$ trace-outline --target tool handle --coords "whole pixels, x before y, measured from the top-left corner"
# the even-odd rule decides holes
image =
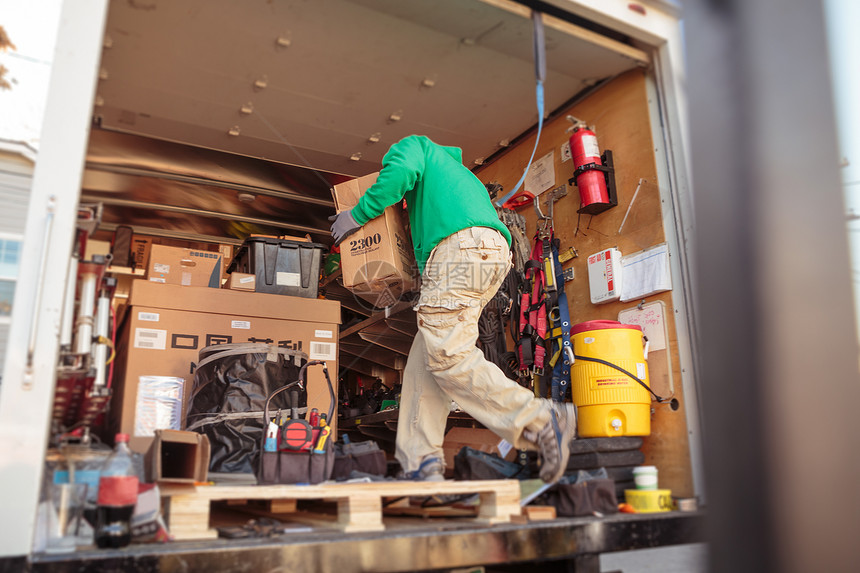
[[[317,441],[317,442],[313,450],[314,453],[325,453],[325,445],[329,436],[331,431],[329,426],[325,426],[321,428]]]
[[[297,380],[286,385],[276,390],[269,395],[265,403],[264,408],[264,425],[270,421],[269,416],[269,407],[271,402],[274,397],[282,392],[287,390],[296,385],[299,384],[300,380]]]
[[[299,419],[298,410],[299,394],[297,390],[293,389],[290,393],[291,419],[291,420],[295,420]]]

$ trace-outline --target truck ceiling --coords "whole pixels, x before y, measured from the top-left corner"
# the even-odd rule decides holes
[[[186,0],[175,2],[113,0],[109,8],[94,115],[98,128],[245,156],[245,163],[208,156],[208,163],[230,162],[215,175],[197,172],[203,181],[165,177],[165,173],[187,173],[200,159],[172,149],[156,158],[143,138],[126,138],[117,144],[127,157],[113,166],[96,129],[89,154],[83,192],[87,201],[107,197],[106,216],[114,222],[173,227],[187,223],[186,207],[202,213],[192,232],[217,236],[224,223],[207,213],[225,211],[235,231],[249,225],[257,232],[271,231],[268,219],[285,223],[284,232],[310,233],[320,240],[327,225],[323,217],[332,212],[328,187],[346,177],[376,172],[389,145],[412,133],[427,135],[440,143],[463,148],[465,164],[470,167],[499,152],[537,123],[530,9],[509,0],[247,0]],[[645,52],[554,16],[544,16],[548,73],[545,85],[546,109],[553,111],[598,82],[648,62]],[[242,182],[263,163],[282,164],[281,169],[262,168],[251,185],[254,202],[231,201],[225,210],[217,182]],[[151,205],[172,205],[180,210],[158,212]],[[143,151],[138,158],[130,158],[138,147]],[[154,179],[139,170],[157,172]]]

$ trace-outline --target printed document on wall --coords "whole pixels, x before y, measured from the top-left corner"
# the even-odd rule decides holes
[[[555,186],[554,150],[534,161],[529,169],[524,182],[524,189],[535,195],[538,195]]]
[[[620,301],[625,302],[641,298],[659,292],[667,291],[672,289],[669,259],[668,245],[664,243],[637,253],[622,257],[621,265],[624,278]]]

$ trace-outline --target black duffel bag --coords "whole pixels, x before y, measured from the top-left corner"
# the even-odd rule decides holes
[[[263,413],[267,397],[275,391],[298,379],[300,370],[308,361],[307,355],[303,352],[260,343],[237,343],[208,346],[200,351],[186,417],[186,429],[206,435],[211,445],[210,473],[253,473],[258,466],[261,440],[263,436]],[[307,394],[305,390],[298,394],[297,404],[291,404],[291,393],[281,392],[270,404],[271,409],[289,412],[293,406],[300,412],[306,410]]]

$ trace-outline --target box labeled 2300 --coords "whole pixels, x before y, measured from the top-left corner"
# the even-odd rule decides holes
[[[404,294],[413,290],[417,287],[415,258],[410,235],[407,229],[407,214],[399,202],[386,208],[381,215],[369,221],[355,233],[349,236],[340,244],[343,285],[356,295],[378,307],[390,306]],[[377,180],[378,172],[333,186],[333,196],[338,212],[351,209],[358,203],[361,197]]]

